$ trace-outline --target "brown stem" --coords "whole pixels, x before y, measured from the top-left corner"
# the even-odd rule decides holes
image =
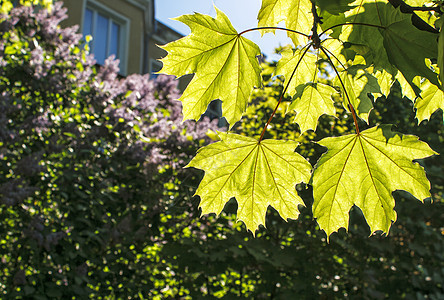
[[[289,79],[287,84],[284,89],[281,93],[279,99],[279,100],[275,108],[267,122],[263,129],[260,137],[258,141],[259,144],[262,140],[265,134],[266,130],[268,126],[271,122],[279,106],[282,101],[284,96],[297,69],[303,58],[309,49],[311,45],[312,44],[309,44],[305,46],[306,48],[299,59]]]
[[[318,24],[322,24],[322,19],[317,13],[317,11],[316,6],[314,2],[312,2],[312,6],[313,22],[312,32],[311,39],[313,43],[313,47],[316,49],[318,49],[320,47],[321,43],[321,41],[317,32]]]
[[[354,108],[352,104],[349,102],[348,106],[352,114],[354,122],[356,133],[358,136],[360,133],[359,126],[358,126],[356,113]]]

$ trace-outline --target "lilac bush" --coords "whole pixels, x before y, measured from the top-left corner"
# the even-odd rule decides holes
[[[147,295],[155,283],[150,277],[156,265],[143,254],[150,247],[154,247],[162,225],[160,221],[177,203],[177,195],[184,193],[182,200],[191,200],[190,183],[198,181],[194,173],[183,174],[182,168],[189,160],[198,147],[210,141],[206,135],[207,129],[216,127],[214,122],[182,122],[181,107],[176,81],[169,77],[161,76],[151,81],[148,75],[131,75],[125,78],[118,77],[118,62],[112,57],[106,60],[104,66],[96,67],[94,58],[85,51],[81,35],[77,34],[77,27],[63,28],[58,25],[66,16],[66,11],[58,1],[50,11],[33,7],[19,6],[0,18],[0,214],[2,221],[0,229],[0,298],[31,297],[35,298],[108,297],[112,295]]]

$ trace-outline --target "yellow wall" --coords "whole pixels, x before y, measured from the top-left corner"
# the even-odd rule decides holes
[[[83,9],[84,7],[83,0],[65,0],[63,1],[64,5],[63,6],[68,9],[68,19],[64,20],[61,25],[68,27],[81,24]],[[81,28],[78,29],[81,30]]]

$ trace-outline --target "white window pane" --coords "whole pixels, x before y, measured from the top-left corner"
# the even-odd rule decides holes
[[[94,39],[95,40],[94,45],[94,53],[96,61],[100,64],[104,64],[104,62],[107,57],[108,34],[108,29],[109,19],[104,16],[100,14],[98,14],[97,19],[97,25],[95,34]]]
[[[119,53],[118,49],[119,49],[120,30],[120,26],[117,24],[113,22],[112,24],[111,31],[111,36],[110,51],[109,55],[110,55],[114,54],[117,59],[119,57]]]

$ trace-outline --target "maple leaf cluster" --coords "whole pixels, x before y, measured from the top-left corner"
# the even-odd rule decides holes
[[[263,0],[258,16],[258,27],[238,33],[231,24],[227,16],[216,7],[216,18],[196,13],[176,18],[191,28],[191,35],[161,47],[169,53],[164,59],[161,72],[179,77],[189,73],[195,75],[182,96],[184,118],[198,120],[212,100],[221,99],[223,114],[231,126],[242,118],[254,89],[261,87],[261,69],[257,58],[260,54],[260,48],[243,35],[257,29],[263,34],[280,30],[286,30],[294,45],[284,49],[273,75],[285,78],[284,87],[275,111],[285,95],[293,99],[289,109],[296,112],[295,120],[302,132],[316,129],[320,115],[335,115],[334,102],[339,100],[354,120],[356,134],[323,139],[317,143],[329,149],[313,167],[303,157],[294,151],[298,143],[281,140],[264,140],[263,136],[273,117],[266,123],[260,139],[253,139],[231,133],[219,134],[220,141],[201,149],[188,166],[205,170],[205,175],[196,193],[201,199],[202,213],[220,213],[229,199],[235,197],[239,205],[238,216],[254,234],[260,224],[265,224],[265,215],[269,206],[274,207],[284,219],[298,217],[298,205],[304,205],[294,188],[297,183],[305,182],[313,186],[313,214],[321,228],[329,235],[342,227],[348,228],[349,210],[354,205],[361,209],[372,231],[388,232],[392,223],[396,221],[395,201],[391,193],[396,190],[406,190],[421,201],[430,196],[430,184],[422,167],[414,161],[437,154],[425,143],[412,136],[394,132],[388,124],[361,130],[359,124],[367,126],[375,97],[388,96],[394,82],[399,83],[403,94],[413,101],[418,121],[428,120],[433,112],[444,107],[444,92],[439,71],[443,66],[442,33],[433,24],[441,24],[441,12],[437,9],[427,11],[428,19],[421,19],[426,29],[413,21],[412,14],[419,18],[414,11],[406,13],[390,1],[364,0],[311,1],[307,0]],[[331,81],[326,80],[321,74],[319,66],[326,62],[331,68]],[[416,1],[415,5],[424,5],[427,1]],[[281,22],[285,22],[285,28],[277,28]]]

